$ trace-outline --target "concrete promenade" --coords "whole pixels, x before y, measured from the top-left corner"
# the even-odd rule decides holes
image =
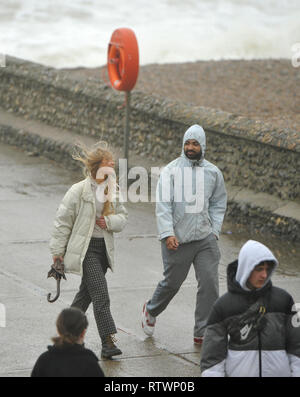
[[[53,304],[48,303],[46,297],[48,292],[55,293],[55,280],[46,278],[51,262],[48,244],[56,209],[69,186],[81,179],[80,173],[69,171],[55,162],[45,158],[27,155],[20,149],[1,143],[0,150],[1,187],[0,192],[0,254],[1,258],[0,273],[0,303],[6,308],[6,327],[0,327],[0,377],[28,377],[36,360],[50,342],[50,338],[55,335],[55,323],[58,313],[71,303],[81,279],[74,275],[67,275],[67,281],[62,280],[60,299]],[[129,222],[124,231],[116,236],[116,272],[107,274],[112,312],[118,328],[118,343],[124,354],[111,361],[99,361],[107,376],[126,377],[136,376],[147,377],[200,377],[199,363],[201,352],[193,343],[193,318],[196,290],[195,274],[192,269],[179,292],[162,315],[158,318],[154,338],[147,338],[141,329],[140,322],[142,305],[151,295],[162,275],[162,267],[159,243],[156,236],[156,227],[153,203],[134,204],[128,203]],[[293,296],[296,302],[300,302],[300,268],[295,245],[273,241],[279,253],[280,267],[273,279],[274,284],[287,289]],[[222,257],[220,267],[220,294],[226,291],[225,269],[227,264],[236,257],[241,245],[248,239],[254,237],[246,233],[232,233],[231,225],[225,223],[220,240]],[[90,324],[86,338],[86,346],[100,356],[100,343],[91,307],[87,312]]]

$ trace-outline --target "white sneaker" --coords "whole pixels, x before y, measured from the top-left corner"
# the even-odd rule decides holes
[[[204,337],[195,337],[194,335],[194,344],[197,345],[201,346],[203,343]]]
[[[146,302],[143,307],[142,318],[142,326],[144,333],[148,336],[152,336],[154,332],[155,322],[156,324],[156,318],[151,316],[147,311],[146,308]]]

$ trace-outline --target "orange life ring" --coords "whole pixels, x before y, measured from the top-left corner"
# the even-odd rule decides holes
[[[137,80],[139,68],[139,54],[137,40],[133,31],[128,28],[121,28],[115,30],[112,35],[108,48],[108,73],[111,84],[114,89],[122,91],[131,91],[135,85]]]

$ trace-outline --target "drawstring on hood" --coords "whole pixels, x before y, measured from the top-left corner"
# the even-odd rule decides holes
[[[258,264],[265,261],[270,261],[274,262],[274,266],[271,271],[262,288],[267,284],[271,277],[275,269],[278,265],[278,261],[271,251],[267,247],[261,243],[253,240],[249,240],[244,244],[239,253],[237,270],[235,278],[236,280],[244,290],[249,291],[249,289],[246,285],[248,279],[251,273]]]
[[[183,138],[182,151],[181,156],[182,156],[192,162],[193,164],[196,163],[198,164],[202,162],[204,158],[206,146],[206,137],[204,129],[199,125],[195,124],[188,128],[185,133]],[[184,146],[185,142],[190,139],[194,139],[198,141],[201,147],[202,153],[201,159],[197,160],[192,160],[187,158],[184,152]]]

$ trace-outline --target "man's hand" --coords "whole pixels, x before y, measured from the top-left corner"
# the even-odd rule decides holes
[[[107,227],[104,216],[101,216],[100,218],[96,220],[96,224],[102,229],[107,229]]]
[[[166,241],[166,245],[169,250],[177,250],[177,249],[179,245],[179,243],[176,237],[174,236],[169,236],[171,237],[167,237]]]

